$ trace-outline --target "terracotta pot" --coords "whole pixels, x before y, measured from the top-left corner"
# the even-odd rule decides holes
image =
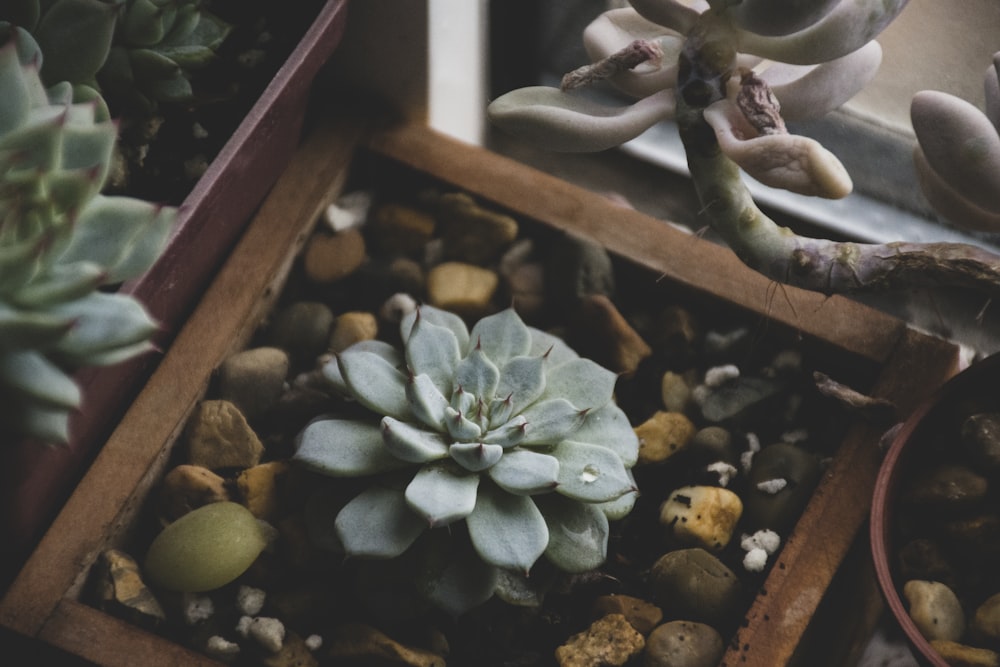
[[[965,416],[983,410],[1000,411],[1000,394],[995,386],[1000,372],[1000,355],[995,355],[974,364],[951,379],[917,409],[901,426],[893,438],[877,477],[870,519],[870,540],[876,575],[882,594],[895,621],[903,631],[915,655],[922,665],[948,667],[948,663],[934,650],[911,619],[901,595],[902,582],[897,573],[898,553],[901,545],[896,523],[899,513],[898,498],[912,468],[926,451],[930,434],[942,428],[953,430],[957,441],[957,430]]]
[[[337,46],[345,27],[347,0],[326,0],[314,22],[181,206],[174,233],[163,255],[145,275],[122,288],[143,302],[162,327],[156,343],[166,349],[256,209],[286,165],[300,138],[312,81]],[[84,395],[82,407],[70,420],[71,441],[67,447],[48,447],[29,440],[0,447],[0,587],[6,586],[70,492],[138,390],[159,362],[161,355],[148,355],[110,368],[87,369],[76,376]]]
[[[363,139],[365,122],[353,116],[322,123],[302,146],[168,352],[0,604],[0,625],[103,665],[217,664],[157,636],[134,627],[79,601],[89,567],[103,549],[123,544],[130,526],[166,466],[183,425],[204,394],[217,364],[248,341],[279,293],[300,246],[349,173],[357,142],[364,140],[366,160],[357,161],[359,176],[392,178],[393,170],[371,170],[372,158],[466,192],[525,219],[581,236],[660,277],[656,285],[699,301],[709,308],[731,309],[759,323],[771,335],[785,337],[815,353],[829,373],[894,402],[904,414],[955,371],[957,348],[909,329],[904,323],[849,300],[789,289],[775,300],[772,283],[744,266],[732,252],[509,159],[446,138],[419,125],[385,128]],[[787,664],[796,650],[815,611],[864,522],[880,460],[876,444],[882,430],[859,421],[850,426],[818,488],[780,554],[723,660],[724,664],[769,667]],[[829,628],[823,639],[837,645],[839,628]]]

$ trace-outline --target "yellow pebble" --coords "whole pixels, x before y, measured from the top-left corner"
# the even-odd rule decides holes
[[[634,429],[639,441],[638,464],[645,464],[662,463],[689,444],[696,431],[695,425],[683,413],[658,411],[649,419]]]

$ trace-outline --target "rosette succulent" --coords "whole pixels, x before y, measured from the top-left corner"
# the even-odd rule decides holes
[[[435,534],[468,535],[468,545],[451,545],[439,566],[422,568],[420,586],[430,601],[456,612],[488,599],[511,576],[526,575],[541,556],[566,572],[596,569],[606,558],[609,519],[621,518],[631,510],[637,492],[630,469],[637,460],[638,440],[624,413],[612,400],[616,374],[576,354],[560,339],[525,325],[512,308],[481,319],[469,331],[459,316],[425,305],[402,320],[403,351],[378,341],[354,344],[323,368],[325,376],[346,394],[381,418],[366,421],[325,418],[313,422],[300,434],[295,460],[313,470],[336,477],[371,477],[367,487],[340,509],[334,522],[336,537],[346,554],[391,560],[415,549],[434,552]]]
[[[829,294],[936,286],[960,287],[1000,296],[1000,257],[976,246],[951,243],[916,243],[858,244],[803,237],[777,225],[758,208],[741,180],[741,170],[765,184],[809,196],[840,198],[852,191],[851,178],[839,160],[815,140],[789,133],[784,120],[817,117],[844,104],[872,78],[881,60],[881,48],[874,40],[906,6],[906,0],[630,0],[631,7],[606,11],[585,30],[584,41],[593,62],[565,75],[560,88],[537,86],[511,91],[491,102],[488,112],[493,123],[539,146],[562,151],[597,151],[623,144],[662,120],[675,119],[704,218],[744,262],[773,280]],[[917,157],[921,175],[942,202],[961,181],[965,192],[951,209],[980,228],[995,221],[996,134],[982,131],[990,124],[979,117],[973,134],[986,140],[956,143],[946,139],[936,115],[917,110],[915,125],[925,116],[932,140]],[[614,107],[594,101],[577,89],[603,79],[638,101]],[[941,175],[949,170],[957,151],[964,151],[962,172],[943,188]],[[995,100],[995,69],[986,85]]]
[[[80,405],[80,390],[66,372],[79,366],[112,364],[152,348],[149,339],[157,327],[141,305],[130,296],[97,290],[139,275],[158,257],[174,220],[175,210],[129,198],[101,196],[117,135],[115,124],[100,114],[101,106],[94,102],[72,103],[72,88],[68,82],[46,89],[38,74],[42,56],[29,34],[19,29],[0,49],[0,191],[0,396],[0,423],[4,432],[22,432],[50,441],[65,441],[69,413]]]

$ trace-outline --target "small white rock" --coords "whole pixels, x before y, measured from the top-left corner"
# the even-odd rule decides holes
[[[738,367],[732,364],[724,365],[710,368],[705,372],[704,384],[711,388],[717,388],[732,380],[737,379],[740,375],[740,371]]]
[[[772,361],[771,367],[777,371],[781,371],[798,372],[802,366],[802,354],[798,350],[787,349],[778,353]]]
[[[805,429],[797,429],[795,430],[789,431],[782,434],[781,439],[784,442],[792,444],[799,444],[808,441],[809,437],[808,431]]]
[[[778,493],[786,487],[788,483],[787,479],[781,478],[776,478],[772,479],[759,482],[756,486],[757,489],[767,494],[774,495]]]
[[[209,135],[208,131],[199,123],[195,122],[192,126],[192,134],[194,138],[199,139],[203,139],[208,137]]]
[[[207,640],[205,648],[206,653],[212,657],[225,661],[235,658],[240,653],[240,647],[237,643],[229,641],[222,637],[217,635],[213,635]]]
[[[694,403],[699,406],[703,405],[711,393],[711,388],[704,384],[700,384],[693,388],[691,393],[691,397]]]
[[[366,221],[372,202],[372,194],[367,191],[355,191],[342,196],[335,202],[327,207],[324,213],[323,219],[327,226],[336,232],[361,226]]]
[[[250,616],[254,616],[260,613],[266,599],[266,593],[261,589],[245,585],[241,585],[237,592],[236,597],[237,607],[242,614]]]
[[[761,529],[751,535],[744,534],[741,539],[741,548],[748,551],[757,548],[762,549],[769,555],[777,551],[780,545],[781,539],[777,533],[768,529]]]
[[[764,549],[754,548],[746,553],[743,560],[743,566],[748,571],[755,572],[759,572],[763,570],[767,562],[768,554]]]
[[[397,324],[402,320],[404,316],[414,311],[417,307],[417,302],[411,295],[401,292],[393,295],[386,300],[379,309],[379,317],[388,323]]]
[[[309,650],[314,652],[318,650],[322,647],[323,643],[323,639],[320,635],[316,634],[312,634],[305,638],[304,642],[306,646]]]
[[[748,474],[752,466],[752,462],[753,458],[756,453],[753,449],[745,451],[741,453],[740,458],[740,464],[744,474]]]
[[[182,611],[184,621],[189,625],[195,625],[208,619],[213,615],[215,611],[212,599],[206,596],[200,596],[192,594],[185,594]]]
[[[723,487],[727,487],[729,482],[738,472],[736,468],[730,464],[724,461],[718,461],[707,465],[706,470],[717,474],[719,478],[719,485]]]
[[[246,638],[249,636],[249,630],[254,618],[250,616],[241,616],[237,623],[235,630],[241,637]]]
[[[282,622],[278,618],[264,617],[255,617],[250,624],[249,629],[249,636],[264,648],[272,653],[276,653],[280,651],[282,647],[285,635],[285,628]]]
[[[756,452],[760,451],[761,447],[759,437],[755,433],[749,432],[746,435],[748,446],[749,451]]]

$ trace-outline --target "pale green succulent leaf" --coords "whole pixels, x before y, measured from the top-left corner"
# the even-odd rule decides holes
[[[33,172],[32,179],[39,182],[47,172],[61,168],[61,150],[65,115],[64,108],[46,107],[44,111],[32,111],[24,123],[15,130],[0,136],[0,152],[13,156],[11,167],[20,172]],[[5,84],[0,80],[0,87]]]
[[[515,449],[507,452],[489,471],[489,476],[498,486],[509,493],[520,495],[531,495],[544,493],[554,490],[558,483],[559,469],[559,461],[554,456],[524,449]]]
[[[40,0],[6,0],[4,8],[0,14],[4,22],[9,22],[14,25],[22,27],[28,30],[33,30],[39,19],[41,13]]]
[[[402,355],[397,348],[386,342],[377,340],[358,341],[348,349],[358,352],[369,352],[380,356],[395,368],[401,367],[404,363]],[[334,388],[343,395],[350,395],[350,391],[342,375],[337,357],[324,364],[321,370],[322,377]]]
[[[634,430],[626,414],[615,403],[609,403],[588,413],[585,422],[573,435],[574,441],[587,443],[604,447],[615,452],[627,467],[634,466],[638,458],[639,442]]]
[[[673,118],[676,110],[675,93],[673,89],[664,90],[626,106],[608,107],[576,94],[549,87],[535,86],[511,91],[495,99],[488,107],[489,119],[500,128],[543,149],[567,152],[596,152],[616,147],[638,136],[658,122]]]
[[[144,340],[130,344],[126,344],[110,348],[88,352],[85,358],[70,357],[69,359],[79,365],[102,366],[108,366],[117,364],[150,352],[160,350],[150,341]]]
[[[6,406],[7,409],[0,410],[0,417],[9,430],[29,435],[43,442],[65,444],[69,439],[69,411],[63,408],[49,406],[33,402],[16,401],[14,405]]]
[[[518,414],[542,396],[547,385],[544,359],[540,357],[519,356],[512,359],[503,366],[496,392],[497,399],[506,400],[509,396],[511,404],[510,409],[512,414]],[[498,419],[493,419],[490,424],[497,425]]]
[[[334,419],[325,419],[311,422],[299,435],[293,460],[316,472],[333,477],[352,477],[365,476],[400,469],[408,464],[391,455],[384,445],[381,430],[377,425],[348,420]]]
[[[528,575],[510,570],[499,570],[499,576],[494,593],[497,598],[510,605],[535,609],[541,607],[547,593],[552,588],[553,576],[539,576],[537,572]]]
[[[503,457],[503,448],[499,445],[470,442],[468,443],[454,443],[448,449],[449,456],[463,468],[471,472],[479,472],[489,469]]]
[[[377,558],[393,558],[405,552],[426,529],[426,522],[410,509],[402,492],[395,489],[378,486],[372,486],[362,492],[343,507],[336,517],[335,527],[341,543],[347,555]]]
[[[589,359],[578,358],[569,362],[549,368],[546,374],[546,384],[542,399],[561,396],[581,410],[592,410],[611,402],[618,375]]]
[[[192,45],[170,46],[159,45],[156,50],[161,54],[169,58],[180,66],[183,70],[188,71],[195,70],[204,66],[211,62],[216,56],[216,52],[211,47],[198,44]]]
[[[428,305],[421,305],[420,307],[405,315],[400,322],[400,333],[404,343],[408,340],[415,322],[418,316],[428,322],[448,329],[454,334],[460,350],[463,355],[469,348],[469,332],[462,318],[451,312]]]
[[[77,261],[69,263],[53,265],[46,273],[43,278],[25,285],[10,300],[26,308],[40,308],[46,305],[64,302],[84,297],[105,282],[107,274],[103,267],[93,262],[85,261]]]
[[[480,480],[478,475],[468,473],[451,462],[435,462],[421,468],[406,488],[405,495],[410,507],[422,516],[431,527],[443,526],[467,517],[473,510],[477,503],[477,491]]]
[[[0,48],[0,89],[3,93],[0,97],[0,136],[7,136],[13,131],[23,125],[30,112],[32,98],[31,91],[33,87],[30,78],[38,76],[32,67],[22,67],[14,40]]]
[[[52,204],[60,214],[81,210],[91,198],[97,194],[103,182],[103,169],[99,167],[70,170],[64,170],[48,174],[45,181],[48,188],[48,203]],[[69,240],[68,232],[64,239]]]
[[[568,401],[562,398],[555,398],[537,402],[522,412],[522,416],[527,420],[525,437],[521,444],[528,445],[551,445],[562,441],[570,436],[582,426],[585,420],[586,414],[575,407]]]
[[[456,386],[461,386],[463,390],[481,399],[490,399],[495,395],[500,375],[500,371],[479,346],[475,346],[456,366],[454,376],[454,382]]]
[[[151,46],[161,41],[167,33],[168,24],[167,9],[152,0],[131,0],[127,5],[127,9],[119,25],[119,29],[124,41],[133,46]]]
[[[459,540],[444,531],[434,531],[426,534],[419,546],[423,547],[422,562],[417,574],[415,583],[422,596],[437,607],[456,616],[464,613],[486,602],[493,594],[498,582],[499,574],[498,569],[482,560],[467,541]]]
[[[50,361],[39,351],[28,349],[8,351],[0,355],[0,385],[15,389],[22,394],[52,407],[75,408],[80,404],[81,396],[79,388],[65,372]]]
[[[96,124],[83,122],[79,117],[71,122],[67,122],[62,131],[61,169],[87,169],[100,168],[99,174],[96,178],[103,184],[109,171],[115,143],[117,139],[117,126],[111,121]],[[95,104],[72,104],[67,112],[72,114],[81,113],[95,118]]]
[[[530,348],[531,336],[529,329],[522,321],[513,308],[508,308],[483,318],[474,325],[470,334],[470,342],[473,346],[480,347],[485,354],[497,367],[502,368],[513,358],[526,355]]]
[[[387,450],[397,458],[410,463],[425,463],[447,457],[449,453],[449,447],[442,435],[387,416],[383,418],[381,424],[383,441]]]
[[[527,420],[523,416],[519,415],[514,418],[507,421],[495,428],[484,433],[482,438],[482,442],[490,444],[496,444],[506,448],[514,447],[522,442],[525,436]]]
[[[174,226],[177,216],[177,208],[152,205],[144,217],[136,219],[138,229],[126,251],[119,259],[117,263],[108,267],[109,271],[108,282],[113,283],[133,279],[143,274],[153,265],[163,252]]]
[[[162,102],[184,102],[193,98],[193,89],[190,82],[184,75],[182,71],[178,71],[172,75],[143,81],[144,92],[153,99]]]
[[[471,441],[478,440],[482,433],[480,426],[460,412],[449,406],[445,411],[445,426],[451,438],[457,441]]]
[[[60,106],[68,106],[72,104],[74,100],[74,85],[67,81],[62,81],[54,84],[45,90],[45,99],[47,99],[49,104]],[[94,117],[96,121],[99,114],[95,111]],[[40,98],[39,103],[44,103]],[[107,119],[101,119],[102,122]],[[85,101],[90,103],[90,100]]]
[[[410,378],[406,386],[407,397],[412,414],[423,424],[436,430],[444,430],[447,411],[449,404],[447,400],[427,374],[420,374]]]
[[[14,308],[0,300],[0,348],[7,349],[22,347],[42,347],[51,345],[63,337],[73,325],[74,318],[51,312],[26,311]]]
[[[128,295],[96,292],[80,299],[49,307],[50,313],[73,320],[73,325],[53,348],[74,363],[89,363],[88,356],[115,351],[119,348],[127,348],[146,341],[157,331],[158,326],[139,301]]]
[[[352,346],[338,355],[339,369],[349,390],[358,402],[379,414],[394,417],[403,421],[409,419],[409,404],[406,394],[407,377],[394,365],[381,355]]]
[[[181,69],[176,62],[154,50],[148,49],[133,49],[128,51],[130,65],[135,81],[144,83],[157,81],[182,75]]]
[[[203,14],[196,3],[186,3],[179,6],[167,33],[160,41],[160,46],[182,44],[186,43],[189,37],[197,27],[202,18]]]
[[[610,501],[634,490],[634,482],[630,477],[626,468],[616,453],[604,447],[566,440],[557,445],[549,453],[560,461],[560,470],[556,492],[575,500],[590,503],[600,503]]]
[[[628,469],[627,471],[629,478],[633,483],[634,490],[624,494],[618,498],[601,503],[594,503],[593,506],[599,508],[609,520],[620,520],[629,514],[632,510],[639,495],[638,486],[635,482],[632,470]]]
[[[405,346],[405,354],[408,367],[413,375],[427,375],[443,395],[448,396],[453,391],[452,381],[455,376],[455,371],[460,359],[460,351],[457,339],[450,329],[433,323],[417,316]]]
[[[57,0],[45,11],[34,31],[34,36],[41,50],[45,54],[42,72],[43,79],[50,84],[65,80],[75,83],[91,83],[107,56],[113,37],[118,11],[117,3],[103,2],[99,0]]]
[[[470,538],[475,549],[483,560],[499,568],[527,573],[546,549],[549,539],[549,532],[541,513],[530,497],[510,494],[492,485],[484,485],[479,494],[475,508],[466,519]]]
[[[594,570],[606,561],[609,532],[608,518],[599,506],[586,503],[576,502],[557,494],[549,494],[535,499],[544,517],[549,533],[549,541],[545,553],[546,557],[562,570],[572,573],[580,573]]]
[[[533,357],[544,357],[549,366],[556,366],[579,357],[577,353],[559,337],[532,327],[530,331],[531,337],[531,346],[526,356]]]
[[[215,15],[205,12],[201,12],[201,18],[187,38],[187,42],[201,44],[207,46],[214,51],[220,46],[232,30],[232,26]]]

